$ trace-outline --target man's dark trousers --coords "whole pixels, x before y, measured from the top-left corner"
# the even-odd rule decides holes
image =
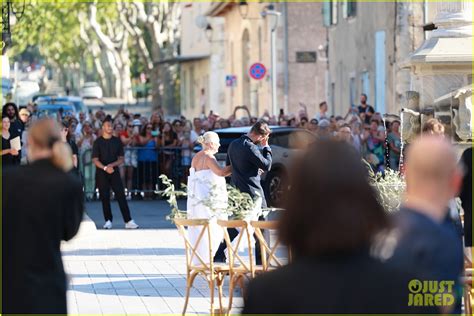
[[[131,220],[130,211],[127,203],[121,178],[118,169],[114,167],[114,171],[111,175],[102,170],[97,170],[96,177],[96,183],[99,191],[100,197],[102,204],[104,217],[105,221],[112,221],[113,218],[111,209],[110,194],[110,188],[114,192],[116,201],[118,202],[125,224]]]

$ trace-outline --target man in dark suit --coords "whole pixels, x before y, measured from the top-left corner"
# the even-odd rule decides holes
[[[455,301],[442,307],[443,312],[461,313],[461,288],[460,279],[463,268],[463,252],[461,244],[455,230],[452,226],[444,224],[448,211],[448,202],[458,194],[462,179],[462,174],[457,165],[456,156],[452,146],[444,139],[437,136],[426,136],[412,143],[407,154],[405,174],[407,186],[406,200],[395,217],[399,238],[397,246],[392,257],[387,261],[398,267],[422,276],[422,281],[446,281],[453,282]]]
[[[226,164],[232,166],[231,184],[242,192],[247,193],[254,199],[261,197],[262,208],[267,207],[266,202],[263,189],[262,190],[260,174],[264,171],[270,171],[272,163],[272,154],[268,142],[271,131],[267,124],[263,122],[258,122],[252,126],[249,133],[232,142],[229,147]],[[226,244],[222,242],[215,256],[215,261],[225,261],[224,249]],[[257,241],[255,256],[258,265],[260,261],[260,250]],[[231,239],[234,239],[238,234],[237,230],[231,229],[229,233]],[[261,151],[259,146],[264,147]]]

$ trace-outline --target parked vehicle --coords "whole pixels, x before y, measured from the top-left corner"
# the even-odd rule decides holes
[[[62,119],[66,116],[77,116],[77,113],[73,104],[71,103],[64,102],[62,103],[48,103],[38,104],[37,110],[37,114],[36,114],[39,118],[46,117],[50,117],[57,118],[58,114],[60,114]]]
[[[81,89],[80,94],[81,98],[91,98],[102,99],[103,95],[103,91],[100,85],[96,82],[86,82]]]
[[[74,105],[76,113],[82,112],[88,114],[88,110],[81,97],[73,96],[64,96],[60,97],[54,96],[42,96],[37,99],[38,104],[42,102],[46,103],[50,103],[51,104],[68,102]]]
[[[18,105],[26,105],[31,100],[33,95],[37,94],[40,90],[39,84],[35,81],[20,81],[16,84],[13,98],[14,102]]]
[[[11,93],[12,86],[12,82],[9,78],[3,77],[1,78],[2,82],[2,95],[5,96],[6,96]],[[5,101],[6,97],[5,99],[4,97],[4,103]]]
[[[32,98],[32,102],[40,101],[41,99],[57,97],[57,94],[49,93],[37,93],[39,94],[35,94]]]
[[[303,129],[288,127],[270,126],[272,133],[270,137],[269,142],[272,152],[273,161],[271,170],[262,176],[262,186],[265,192],[268,205],[273,206],[281,206],[283,196],[288,189],[288,171],[291,160],[296,154],[311,143],[315,141],[315,136],[311,133]],[[216,154],[216,158],[221,166],[225,166],[228,148],[231,142],[250,131],[250,127],[241,127],[237,128],[230,128],[214,130],[219,135],[221,146],[218,153]]]

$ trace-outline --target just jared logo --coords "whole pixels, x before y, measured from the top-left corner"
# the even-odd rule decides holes
[[[437,281],[433,280],[425,281],[421,281],[416,279],[412,279],[408,284],[409,293],[408,302],[408,306],[449,306],[453,305],[455,301],[454,292],[454,281]]]

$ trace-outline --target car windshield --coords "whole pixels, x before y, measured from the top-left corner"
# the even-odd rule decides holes
[[[69,105],[73,105],[77,113],[83,111],[84,105],[83,100],[79,98],[61,97],[43,96],[37,98],[37,102],[53,105],[64,104],[66,101]]]
[[[75,110],[73,106],[69,104],[46,104],[42,105],[38,105],[38,117],[49,117],[56,116],[60,110],[61,108],[63,111],[63,116],[71,115],[71,116],[75,114]]]

